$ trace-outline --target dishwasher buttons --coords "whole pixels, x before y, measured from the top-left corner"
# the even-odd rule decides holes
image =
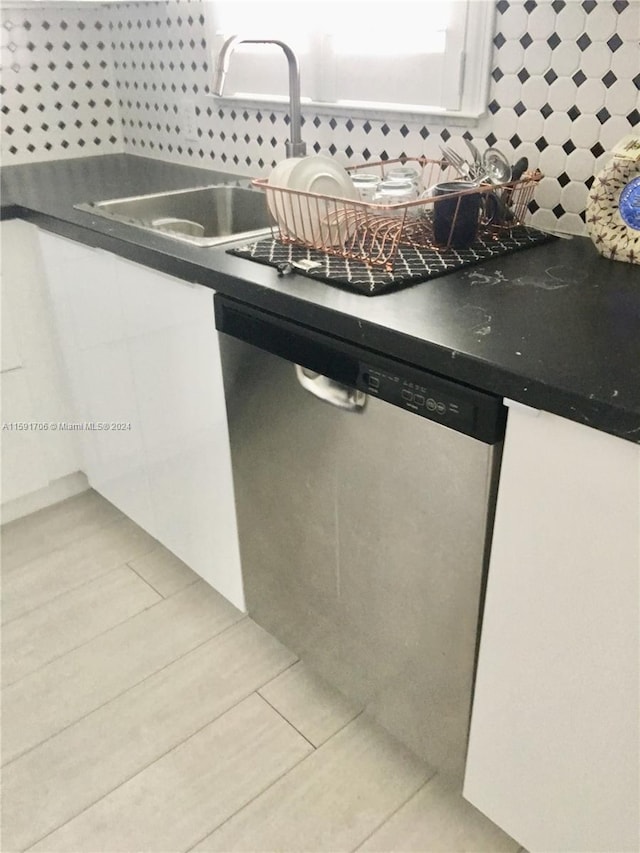
[[[423,394],[416,393],[404,387],[401,392],[401,399],[405,402],[417,408],[421,408],[425,407],[429,412],[433,412],[439,415],[445,415],[447,410],[444,402],[438,401],[431,397],[425,398]]]
[[[366,379],[369,389],[374,390],[379,389],[380,383],[380,377],[372,373],[369,373],[366,377]]]
[[[396,404],[401,403],[404,407],[424,416],[442,418],[446,418],[450,408],[453,414],[460,414],[457,403],[448,403],[429,395],[429,389],[422,385],[385,374],[377,375],[372,371],[362,374],[370,390],[374,392],[389,390],[391,381],[397,386],[392,389],[393,393],[385,397],[385,393],[381,393],[382,398],[391,401],[395,399]]]

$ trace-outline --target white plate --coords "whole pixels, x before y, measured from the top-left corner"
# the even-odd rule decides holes
[[[286,188],[288,179],[292,169],[304,158],[297,157],[285,159],[279,162],[274,168],[268,178],[268,183],[275,187]],[[266,192],[269,210],[283,232],[290,233],[285,226],[285,215],[284,202],[287,198],[287,194],[268,190]]]
[[[288,188],[304,192],[310,192],[350,199],[357,197],[357,193],[350,177],[344,168],[330,158],[320,155],[315,155],[301,159],[289,174],[287,184]]]
[[[355,225],[346,214],[345,206],[335,202],[290,194],[285,201],[287,221],[290,225],[290,230],[297,239],[317,246],[342,244],[352,236]],[[287,188],[303,193],[311,193],[346,199],[358,199],[358,194],[349,175],[344,168],[330,158],[318,154],[300,160],[288,174]]]

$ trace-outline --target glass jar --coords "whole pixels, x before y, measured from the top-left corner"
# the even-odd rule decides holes
[[[379,185],[373,199],[374,203],[381,205],[399,205],[418,199],[419,195],[416,187],[412,181],[408,180],[402,180],[384,179]],[[405,208],[400,208],[396,210],[389,210],[385,215],[392,216],[403,217],[405,214]],[[418,215],[415,208],[406,208],[407,216]]]
[[[358,193],[359,199],[363,201],[370,202],[374,199],[375,194],[382,179],[377,175],[370,173],[356,172],[351,175],[351,179]]]
[[[422,190],[421,180],[418,171],[410,166],[394,166],[389,168],[385,174],[385,180],[403,181],[410,180],[414,185],[418,194],[419,195]]]

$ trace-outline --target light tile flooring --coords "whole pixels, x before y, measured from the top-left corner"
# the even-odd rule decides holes
[[[520,848],[428,768],[335,691],[312,676],[291,652],[223,599],[155,541],[92,491],[6,525],[2,530],[2,754],[3,772],[2,850],[64,851],[70,853],[169,851],[425,851],[515,853]]]

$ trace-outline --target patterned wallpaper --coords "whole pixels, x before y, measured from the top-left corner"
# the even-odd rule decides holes
[[[32,10],[20,15],[7,11],[2,20],[3,112],[2,154],[4,163],[120,150],[195,165],[207,165],[263,176],[283,155],[288,121],[284,110],[221,106],[210,94],[211,64],[207,45],[202,2],[155,2],[125,3],[101,8]],[[533,204],[533,224],[583,234],[583,213],[593,174],[603,166],[615,141],[640,124],[640,0],[498,0],[488,113],[475,127],[455,127],[437,122],[394,117],[370,119],[304,110],[303,136],[310,150],[331,154],[345,164],[408,155],[438,156],[442,140],[465,150],[459,137],[466,134],[480,146],[497,145],[512,160],[524,155],[545,174]],[[60,87],[44,101],[37,88],[54,83]]]

